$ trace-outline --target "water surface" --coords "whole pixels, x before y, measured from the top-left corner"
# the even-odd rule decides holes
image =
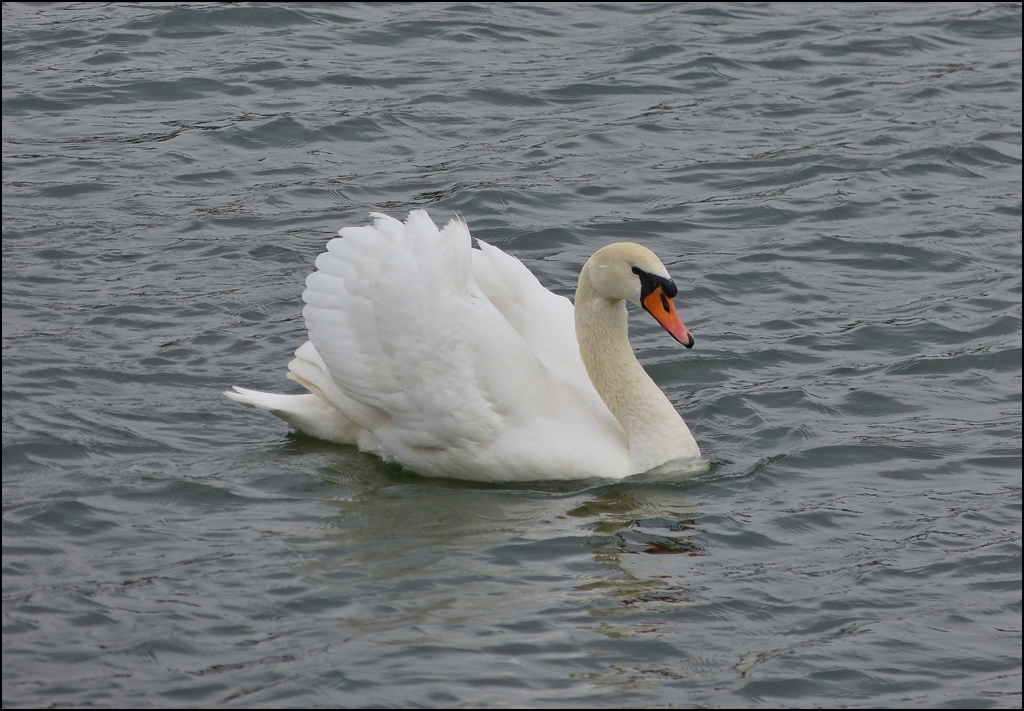
[[[3,9],[3,697],[5,706],[370,706],[1020,706],[1021,694],[1021,6],[989,5],[300,5],[5,5]],[[686,419],[713,468],[696,479],[497,486],[421,478],[356,451],[289,434],[279,420],[237,407],[219,393],[233,384],[294,393],[284,365],[305,338],[300,293],[315,258],[334,231],[379,210],[400,217],[421,206],[439,222],[462,213],[474,234],[521,258],[551,290],[570,296],[583,261],[611,240],[637,240],[660,254],[681,287],[677,304],[698,345],[686,352],[641,312],[630,323],[637,354]]]

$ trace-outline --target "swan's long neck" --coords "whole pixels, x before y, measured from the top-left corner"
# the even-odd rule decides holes
[[[595,389],[628,435],[632,473],[642,473],[673,459],[700,456],[699,449],[688,428],[673,406],[636,359],[628,339],[627,309],[624,300],[606,298],[597,293],[584,267],[576,293],[575,310],[575,327],[581,356]]]

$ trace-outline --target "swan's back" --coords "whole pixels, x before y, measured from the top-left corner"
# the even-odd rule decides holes
[[[423,474],[489,480],[622,476],[628,472],[628,447],[622,430],[591,385],[580,360],[573,327],[572,304],[544,289],[519,261],[486,244],[474,251],[466,224],[455,219],[439,231],[423,210],[412,211],[406,223],[375,213],[373,226],[344,228],[315,262],[317,269],[306,281],[304,314],[311,342],[322,361],[325,377],[359,407],[340,408],[356,424],[372,432],[381,454]]]

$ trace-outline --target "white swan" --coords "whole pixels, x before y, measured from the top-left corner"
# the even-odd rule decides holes
[[[377,454],[422,475],[493,481],[624,477],[666,467],[691,468],[701,464],[699,448],[682,418],[635,358],[628,340],[626,301],[645,308],[687,349],[694,341],[672,306],[677,287],[652,251],[634,243],[616,243],[597,250],[580,273],[575,304],[546,290],[519,260],[483,242],[474,250],[466,223],[454,218],[440,232],[424,210],[415,210],[404,223],[377,213],[372,226],[343,228],[316,260],[317,271],[307,277],[303,312],[310,337],[288,365],[288,375],[311,393],[285,396],[236,387],[225,395],[247,406],[266,410],[307,434]]]

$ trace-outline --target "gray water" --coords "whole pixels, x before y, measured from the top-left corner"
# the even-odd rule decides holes
[[[1019,4],[915,5],[395,5],[373,6],[4,5],[3,12],[3,706],[637,706],[1021,706],[1021,8]],[[236,406],[219,393],[233,384],[295,393],[284,366],[305,337],[300,295],[315,258],[338,227],[365,223],[370,210],[401,216],[422,206],[439,222],[462,213],[474,234],[518,256],[552,291],[571,296],[580,266],[599,245],[626,239],[645,243],[663,258],[681,289],[676,302],[697,343],[685,351],[642,312],[632,314],[631,337],[639,357],[688,422],[712,469],[691,480],[485,485],[422,478],[352,449],[290,434],[279,420]]]

